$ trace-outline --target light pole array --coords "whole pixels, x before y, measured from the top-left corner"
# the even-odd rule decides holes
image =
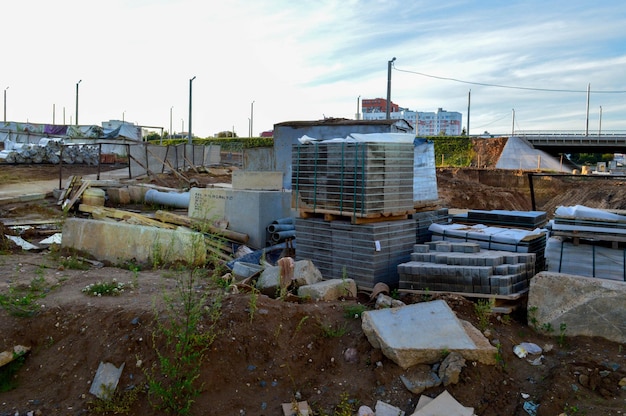
[[[76,94],[75,115],[75,124],[78,125],[78,115],[79,109],[78,111],[79,103],[79,85],[82,81],[82,79],[76,83]]]
[[[386,119],[389,120],[390,118],[390,112],[391,90],[391,70],[393,62],[397,59],[394,57],[389,61],[388,62],[388,73],[387,92],[386,113]]]

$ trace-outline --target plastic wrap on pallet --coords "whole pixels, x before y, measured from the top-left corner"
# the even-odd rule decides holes
[[[615,249],[596,244],[589,244],[583,243],[575,244],[562,237],[550,237],[547,241],[545,253],[547,265],[547,270],[552,272],[607,279],[614,280],[626,281],[626,249],[622,248]]]

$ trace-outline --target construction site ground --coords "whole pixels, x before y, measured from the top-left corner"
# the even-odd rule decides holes
[[[0,257],[0,292],[41,293],[45,296],[35,300],[41,307],[35,316],[18,317],[0,309],[0,351],[20,344],[31,348],[13,379],[16,388],[0,393],[0,415],[80,415],[103,414],[96,411],[97,399],[88,391],[101,361],[124,367],[118,386],[118,392],[138,391],[128,414],[165,414],[151,406],[159,400],[145,393],[146,373],[158,361],[155,347],[162,348],[165,341],[156,330],[155,319],[166,320],[164,295],[173,291],[183,272],[144,265],[140,270],[93,263],[86,271],[69,268],[63,256],[69,254],[49,249],[28,252],[6,249]],[[242,292],[223,294],[221,314],[214,329],[207,320],[197,330],[213,332],[215,339],[203,356],[198,384],[200,391],[191,408],[192,415],[281,415],[281,403],[307,400],[316,415],[347,415],[335,407],[340,404],[352,406],[354,415],[361,404],[373,408],[380,399],[411,414],[420,396],[409,392],[399,377],[407,372],[372,347],[361,330],[361,322],[346,312],[359,303],[372,308],[368,293],[334,302],[299,302],[273,299]],[[486,333],[493,343],[501,343],[501,355],[493,366],[467,362],[458,383],[445,387],[460,404],[473,408],[478,416],[526,415],[623,415],[626,410],[626,391],[618,385],[626,376],[625,346],[599,338],[560,336],[559,330],[545,335],[529,324],[523,299],[511,315],[490,315]],[[522,183],[528,172],[498,171],[488,168],[437,169],[440,206],[452,209],[487,209],[530,210],[529,189]],[[626,209],[626,181],[547,178],[536,184],[538,208],[551,214],[558,205],[580,205],[616,209]],[[61,224],[63,216],[53,197],[40,200],[0,206],[1,221],[36,222],[43,218],[58,218]],[[58,168],[49,166],[0,166],[1,186],[58,178]],[[452,295],[413,295],[399,293],[399,298],[408,304],[438,298],[446,300],[459,317],[481,327],[475,299]],[[91,297],[82,292],[88,284],[115,279],[135,284],[118,296]],[[544,348],[542,364],[536,366],[514,354],[514,346],[528,341]],[[228,180],[229,167],[208,173],[184,172],[198,187]],[[142,179],[160,186],[183,187],[190,185],[174,174]],[[224,291],[209,276],[213,271],[208,270],[196,291],[209,293],[211,298]],[[74,166],[66,173],[76,175],[94,173],[93,168]],[[433,398],[444,390],[441,386],[423,392]],[[45,237],[31,234],[32,241]],[[32,285],[44,286],[42,292]]]

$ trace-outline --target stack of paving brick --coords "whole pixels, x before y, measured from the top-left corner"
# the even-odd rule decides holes
[[[521,293],[528,288],[529,280],[535,273],[535,253],[514,253],[502,251],[481,249],[478,243],[454,243],[438,241],[425,244],[416,244],[411,255],[411,261],[398,265],[399,283],[399,289],[422,290],[500,295],[513,295]]]
[[[326,221],[315,218],[296,218],[297,242],[296,259],[311,259],[322,274],[325,279],[335,279],[345,277],[354,279],[360,288],[371,289],[376,283],[383,282],[394,288],[398,286],[398,264],[409,261],[415,242],[416,229],[414,219],[387,221],[356,225],[342,220]]]
[[[420,244],[431,241],[433,233],[429,229],[432,223],[442,224],[446,224],[450,222],[449,212],[447,208],[439,208],[439,209],[417,212],[410,216],[415,220],[416,226],[416,243]]]
[[[482,224],[468,225],[456,223],[446,224],[440,224],[434,223],[428,228],[432,233],[432,241],[463,242],[473,242],[479,244],[481,248],[491,250],[497,250],[520,253],[531,253],[535,254],[536,273],[545,270],[545,262],[546,232],[538,230],[531,230],[511,228],[495,227]]]
[[[413,213],[414,207],[413,197],[414,155],[414,143],[378,142],[325,141],[294,145],[292,149],[292,190],[295,194],[296,200],[295,206],[300,212],[332,214],[365,218],[374,218],[379,216],[392,214],[397,215]]]
[[[547,217],[546,212],[540,211],[525,211],[503,210],[470,210],[466,213],[456,215],[452,218],[455,222],[459,222],[473,224],[480,224],[532,229],[544,226],[547,221]]]

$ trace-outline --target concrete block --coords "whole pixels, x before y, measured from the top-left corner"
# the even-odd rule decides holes
[[[218,220],[225,217],[226,207],[226,203],[234,198],[232,190],[224,188],[192,188],[190,191],[190,199],[189,203],[188,216],[192,218],[214,220]]]
[[[161,263],[183,262],[193,264],[204,264],[206,260],[206,249],[203,234],[181,230],[173,230],[125,223],[73,218],[68,218],[63,225],[61,247],[84,251],[99,260],[117,264],[132,260],[142,263],[151,263],[157,260]]]
[[[243,171],[239,170],[232,173],[232,189],[237,190],[257,190],[278,191],[282,191],[282,184],[283,176],[282,172],[272,171]]]
[[[593,337],[598,336],[622,344],[626,343],[626,282],[549,272],[540,272],[530,280],[530,285],[528,301],[529,320],[536,319],[539,327],[549,324],[558,331],[561,324],[566,324],[566,336],[584,336]]]
[[[442,350],[459,352],[466,360],[475,361],[491,365],[495,364],[495,355],[497,351],[479,331],[467,322],[459,320],[444,300],[430,301],[393,309],[369,311],[364,312],[362,316],[362,328],[372,346],[381,349],[383,354],[400,366],[405,369],[418,364],[427,364],[439,362]]]
[[[127,187],[129,193],[131,202],[134,203],[143,203],[144,201],[146,192],[150,189],[146,187],[134,185],[130,185]]]
[[[356,297],[357,289],[354,279],[332,279],[323,281],[309,285],[298,287],[298,296],[310,298],[314,300],[330,301],[346,297]]]

